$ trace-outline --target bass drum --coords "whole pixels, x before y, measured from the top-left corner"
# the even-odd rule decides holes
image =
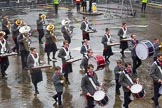
[[[92,64],[94,66],[94,70],[100,70],[104,69],[105,65],[105,61],[104,57],[99,55],[96,55],[94,56],[90,58],[89,57],[88,64]]]
[[[99,90],[95,92],[93,96],[95,101],[99,104],[97,105],[104,106],[107,104],[108,104],[109,99],[107,95],[106,95],[104,91],[100,90]]]
[[[144,40],[140,42],[139,42],[136,47],[135,49],[136,53],[136,55],[137,55],[139,59],[144,60],[148,57],[153,55],[154,53],[154,47],[152,43],[148,40]]]

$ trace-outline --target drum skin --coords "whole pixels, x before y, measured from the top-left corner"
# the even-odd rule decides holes
[[[135,85],[131,86],[131,89],[130,89],[134,97],[136,97],[138,99],[139,98],[143,98],[146,94],[142,86],[143,85],[137,84],[133,84]]]
[[[105,65],[105,61],[104,57],[99,55],[96,55],[94,56],[90,58],[89,57],[88,64],[92,64],[94,66],[94,70],[100,70],[104,69]]]
[[[106,95],[104,91],[100,90],[99,90],[95,92],[93,96],[95,101],[99,104],[97,105],[104,106],[107,104],[108,104],[109,99],[107,95]]]
[[[139,42],[136,47],[135,50],[136,51],[136,55],[137,55],[139,59],[144,60],[148,57],[152,56],[154,53],[154,47],[152,43],[148,40],[144,40],[140,42]]]

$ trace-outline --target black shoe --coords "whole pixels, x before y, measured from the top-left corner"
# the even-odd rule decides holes
[[[54,95],[53,98],[55,101],[55,103],[57,103],[57,99]]]
[[[37,89],[35,92],[35,95],[39,94],[39,91]]]
[[[4,75],[6,76],[9,75],[5,73]]]
[[[120,95],[120,91],[116,91],[116,94],[119,95]]]
[[[2,79],[7,80],[7,77],[5,76],[3,76]]]

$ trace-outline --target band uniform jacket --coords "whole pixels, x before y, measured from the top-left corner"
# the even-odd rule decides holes
[[[71,54],[70,54],[70,51],[69,51],[69,55],[67,55],[65,51],[64,48],[62,48],[59,50],[58,57],[62,59],[62,70],[63,70],[63,72],[66,72],[69,73],[72,72],[72,64],[71,63],[68,63],[66,62],[67,61],[66,56],[69,56],[69,58],[71,58]],[[69,50],[69,49],[68,50]]]
[[[125,49],[128,48],[128,44],[127,41],[122,42],[121,40],[126,38],[127,37],[123,37],[124,33],[123,28],[120,28],[118,32],[118,35],[120,39],[120,47],[121,49]]]
[[[27,59],[27,66],[29,67],[32,81],[33,83],[37,83],[43,80],[42,73],[41,69],[40,68],[38,69],[32,69],[34,66],[35,61],[34,60],[31,54],[30,54]],[[39,59],[38,53],[37,55],[38,59]]]
[[[108,46],[107,43],[109,43],[107,42],[112,43],[111,36],[110,35],[107,37],[106,33],[102,38],[101,44],[102,43],[104,47],[103,53],[103,57],[104,56],[114,55],[113,54],[111,46]],[[108,39],[109,39],[109,40],[108,41]]]
[[[128,47],[131,52],[131,55],[134,57],[138,56],[136,54],[136,53],[134,45],[136,45],[140,42],[138,40],[134,40],[136,41],[135,43],[132,39],[131,41],[128,41]]]
[[[119,77],[119,82],[123,88],[124,93],[125,92],[129,92],[131,90],[127,89],[127,86],[131,86],[130,87],[133,85],[127,77],[126,75],[127,73],[122,72]],[[130,74],[128,74],[131,79],[132,79],[133,83],[136,81],[136,77]]]
[[[26,48],[24,44],[25,38],[23,38],[23,34],[20,34],[17,38],[17,40],[19,44],[19,50],[21,51],[26,50],[24,51],[29,51],[29,46],[27,49],[27,46]]]
[[[8,53],[10,50],[10,48],[7,41],[4,39],[3,40],[4,44],[5,42],[5,48],[6,48],[5,52],[1,52],[2,46],[0,43],[0,54],[4,53]]]
[[[82,60],[80,66],[80,68],[85,70],[86,73],[87,71],[87,69],[89,57],[86,55],[85,55]]]
[[[61,83],[61,81],[62,79],[60,78],[64,76],[60,73],[58,76],[58,74],[54,74],[53,77],[53,82],[56,92],[63,92],[63,83]]]
[[[84,57],[87,53],[88,48],[89,50],[89,45],[82,45],[81,50],[80,48],[80,53],[83,54]]]
[[[61,31],[65,40],[67,40],[70,44],[71,42],[71,37],[70,34],[71,36],[69,29],[68,31],[69,28],[64,25],[61,27]]]
[[[162,79],[162,66],[160,66],[158,62],[159,61],[154,61],[154,62],[151,67],[151,71],[150,75],[153,80],[153,82],[158,83],[159,78],[161,81]],[[158,69],[161,68],[161,72],[160,69]],[[159,65],[159,68],[158,67]]]
[[[93,28],[88,24],[88,21],[87,24],[89,26],[86,26],[86,22],[84,20],[81,24],[80,30],[81,28],[82,31],[83,41],[85,39],[90,40],[89,33],[85,32],[91,29]]]
[[[52,37],[49,31],[46,31],[45,38],[46,38],[45,51],[46,52],[50,52],[57,51],[57,47],[56,44],[52,38],[55,38],[56,40],[56,37]]]
[[[86,74],[84,75],[81,81],[81,86],[82,90],[85,95],[88,93],[90,93],[92,96],[96,91],[96,90],[93,86],[89,79],[89,77],[92,78],[93,81],[96,86],[99,86],[98,78],[96,73],[94,71],[94,75],[92,76],[90,76]]]
[[[43,20],[39,18],[37,21],[37,30],[40,29],[38,30],[43,30],[43,27],[44,21],[41,21]]]
[[[2,25],[2,31],[5,31],[7,35],[8,34],[10,33],[8,26],[7,28],[8,22],[8,20],[6,19],[2,19],[2,23],[1,21]]]
[[[153,43],[154,48],[154,52],[153,57],[157,57],[157,56],[160,51],[160,47],[159,46],[160,44]]]
[[[19,34],[19,29],[17,25],[13,24],[11,27],[11,29],[13,40],[17,39],[17,38]]]
[[[118,80],[121,73],[124,69],[124,66],[118,67],[120,66],[115,66],[114,71],[115,76],[115,80]]]

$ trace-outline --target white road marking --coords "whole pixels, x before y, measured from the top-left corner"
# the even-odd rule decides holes
[[[145,28],[149,26],[147,25],[127,25],[127,28],[135,27],[139,28],[137,27],[141,28]],[[110,27],[114,29],[120,28],[122,27]]]

